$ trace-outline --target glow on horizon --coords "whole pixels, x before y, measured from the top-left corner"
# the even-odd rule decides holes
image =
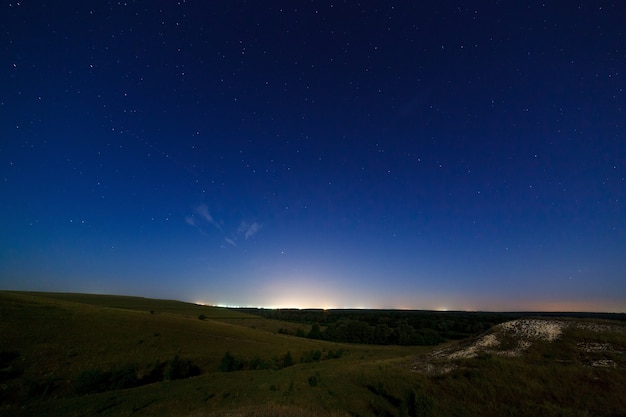
[[[620,313],[626,312],[626,306],[619,306],[613,303],[595,300],[591,301],[573,300],[545,301],[547,300],[509,301],[504,300],[488,302],[481,302],[482,307],[472,303],[444,304],[434,304],[418,303],[414,305],[403,303],[398,304],[381,302],[374,305],[344,302],[325,302],[307,301],[305,297],[291,297],[286,295],[275,300],[257,303],[235,302],[220,302],[214,303],[202,301],[193,301],[194,304],[205,306],[212,306],[224,308],[249,308],[272,309],[296,309],[300,310],[311,309],[327,310],[344,309],[369,310],[385,309],[402,310],[414,310],[448,312],[452,311],[483,312],[583,312]]]
[[[320,309],[324,310],[345,309],[375,310],[380,309],[438,311],[443,312],[455,311],[481,312],[595,312],[618,313],[626,311],[626,307],[618,300],[606,300],[598,298],[584,299],[564,296],[560,299],[555,298],[524,296],[511,297],[503,294],[491,294],[478,292],[470,293],[459,290],[452,293],[431,288],[427,289],[417,286],[407,288],[402,292],[396,292],[391,288],[369,288],[356,286],[354,280],[345,282],[319,274],[300,274],[297,278],[259,279],[256,286],[250,286],[250,292],[242,293],[236,291],[220,293],[211,291],[204,296],[196,292],[194,299],[196,304],[232,308],[293,309]],[[290,275],[285,273],[282,277]]]

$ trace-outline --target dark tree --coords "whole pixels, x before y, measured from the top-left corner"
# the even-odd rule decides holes
[[[308,338],[313,339],[321,339],[322,337],[322,335],[319,324],[318,323],[314,323],[308,335]]]

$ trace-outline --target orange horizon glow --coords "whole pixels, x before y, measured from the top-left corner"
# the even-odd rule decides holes
[[[308,309],[325,310],[339,310],[343,309],[356,310],[405,310],[447,312],[459,311],[474,312],[514,312],[578,313],[602,313],[617,314],[626,312],[626,308],[608,303],[588,301],[530,301],[526,303],[519,302],[513,303],[496,303],[491,307],[486,306],[481,308],[467,306],[443,305],[434,306],[428,305],[417,305],[413,306],[403,305],[389,306],[381,305],[377,306],[344,304],[340,303],[325,304],[300,300],[289,301],[287,296],[279,301],[255,304],[217,303],[194,303],[200,305],[212,305],[217,307],[232,308],[290,309],[304,310]]]

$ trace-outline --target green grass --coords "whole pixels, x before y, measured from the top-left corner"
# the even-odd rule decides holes
[[[185,303],[131,297],[66,294],[0,292],[0,416],[171,416],[208,417],[229,414],[235,416],[480,416],[526,415],[559,416],[626,415],[626,401],[621,393],[626,392],[626,336],[622,333],[599,333],[573,328],[566,331],[560,341],[553,343],[536,343],[523,357],[509,358],[486,355],[461,361],[455,371],[442,375],[429,375],[411,371],[411,363],[416,357],[426,355],[433,348],[339,344],[278,334],[276,330],[289,324],[263,319],[240,312]],[[157,369],[165,370],[174,363],[200,367],[202,374],[189,379],[167,380],[121,389],[126,383]],[[282,368],[220,372],[220,364],[226,352],[249,364],[256,359],[277,364],[289,351],[294,365]],[[610,343],[612,351],[581,354],[575,347],[581,343]],[[344,352],[339,358],[301,363],[300,358],[314,357],[311,352],[320,351],[323,357],[340,350]],[[103,391],[82,389],[106,374],[107,386]],[[617,368],[596,368],[588,364],[597,359],[611,359]]]
[[[105,295],[73,293],[55,293],[33,292],[18,293],[25,296],[29,295],[34,297],[85,304],[96,306],[139,311],[155,314],[168,314],[179,315],[187,317],[197,317],[202,314],[208,318],[217,319],[256,319],[259,317],[250,314],[230,309],[211,306],[207,306],[172,300],[161,300],[139,297],[116,295]]]

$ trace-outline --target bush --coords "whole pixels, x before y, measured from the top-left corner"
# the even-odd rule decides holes
[[[276,361],[275,359],[265,360],[262,359],[258,357],[255,357],[249,364],[249,369],[254,370],[260,370],[277,369]]]
[[[237,358],[228,351],[227,351],[222,359],[220,363],[219,370],[225,372],[230,372],[240,370],[243,368],[243,362]]]
[[[24,388],[27,396],[31,399],[48,395],[50,392],[56,388],[56,381],[52,373],[47,374],[45,380],[39,380],[27,379],[24,383]]]
[[[191,360],[184,360],[176,356],[175,358],[168,362],[163,378],[165,380],[171,380],[184,379],[200,375],[201,371],[199,367],[194,364]]]
[[[288,351],[284,356],[282,362],[282,366],[285,367],[289,367],[294,365],[294,362],[290,352]]]
[[[19,357],[19,353],[14,351],[0,351],[0,369],[2,369],[8,367],[15,359]]]
[[[17,364],[15,360],[19,357],[19,353],[11,351],[2,351],[0,354],[0,382],[2,382],[16,377],[22,373],[21,367]]]
[[[78,375],[74,383],[74,390],[76,394],[81,395],[92,393],[104,392],[109,388],[111,377],[111,373],[102,371],[97,369],[90,369],[92,370],[87,370]]]
[[[317,350],[307,352],[301,359],[302,364],[303,363],[307,363],[318,362],[322,359],[322,355],[321,351]]]
[[[86,370],[79,374],[74,383],[74,392],[79,395],[131,388],[165,380],[172,380],[183,379],[199,375],[201,374],[201,369],[190,360],[184,360],[177,356],[168,362],[164,363],[158,362],[150,366],[145,371],[139,372],[136,366],[130,365],[118,368],[111,371],[104,371],[97,369]],[[45,392],[49,391],[52,386],[49,383],[46,387]]]
[[[164,374],[167,363],[163,363],[158,361],[154,364],[148,365],[147,369],[143,372],[141,377],[140,377],[138,385],[145,385],[161,381],[164,379]]]
[[[326,355],[326,359],[336,359],[341,357],[344,353],[345,352],[344,349],[340,348],[335,351],[331,350],[328,351]]]
[[[318,323],[314,323],[312,326],[310,331],[307,337],[313,339],[321,339],[322,337],[322,335],[319,324]]]
[[[92,393],[96,393],[114,390],[131,388],[142,384],[137,375],[137,369],[133,366],[128,366],[111,371],[103,371],[96,369],[87,370],[82,372],[76,379],[74,385],[74,390],[76,394],[81,395]]]
[[[236,357],[231,352],[227,351],[220,362],[219,370],[223,372],[230,372],[244,369],[255,370],[268,370],[266,369],[279,370],[288,367],[295,365],[291,352],[288,352],[281,357],[275,356],[269,359],[265,360],[258,357],[253,358],[250,362]]]
[[[115,371],[110,372],[110,383],[106,390],[111,390],[124,389],[131,388],[139,385],[139,380],[137,376],[137,369],[133,366],[127,366],[127,367],[114,370]]]

